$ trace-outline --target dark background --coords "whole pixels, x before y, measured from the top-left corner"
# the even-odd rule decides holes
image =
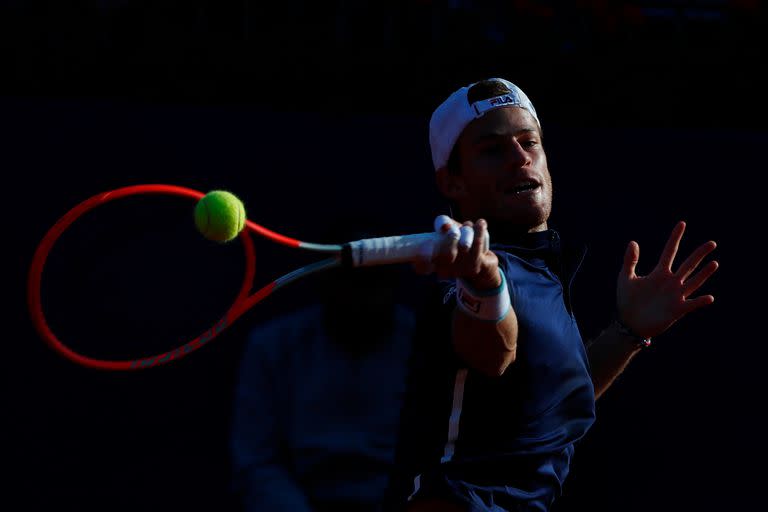
[[[278,292],[202,350],[171,365],[141,372],[107,373],[80,368],[47,349],[26,315],[26,274],[38,242],[62,214],[94,194],[133,184],[168,183],[205,191],[224,187],[244,199],[249,219],[291,237],[319,242],[334,226],[362,216],[391,234],[429,230],[433,216],[446,210],[434,189],[426,129],[432,109],[458,86],[490,76],[506,77],[525,89],[539,112],[555,188],[552,227],[587,240],[590,252],[575,287],[576,310],[585,337],[595,336],[611,319],[616,275],[628,240],[641,243],[640,274],[650,271],[675,221],[689,222],[680,255],[712,238],[721,268],[701,292],[715,294],[716,303],[675,325],[638,358],[598,404],[599,419],[578,450],[559,510],[736,510],[752,504],[761,491],[760,464],[765,455],[761,435],[763,332],[759,304],[762,234],[761,180],[765,171],[765,7],[758,1],[574,2],[481,1],[295,2],[266,6],[258,2],[104,0],[60,2],[2,0],[0,4],[0,102],[1,170],[8,181],[4,252],[8,295],[3,374],[5,509],[144,510],[230,509],[227,439],[235,372],[246,332],[259,320],[312,299],[311,281]],[[54,247],[44,273],[43,298],[52,330],[74,348],[98,357],[127,357],[157,353],[203,332],[223,313],[239,287],[243,259],[239,242],[222,246],[202,240],[191,223],[192,201],[183,198],[141,197],[111,203],[77,221]],[[264,283],[317,257],[258,241],[257,284]]]

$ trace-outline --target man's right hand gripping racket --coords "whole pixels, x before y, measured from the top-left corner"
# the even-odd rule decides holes
[[[338,245],[308,243],[281,235],[247,219],[239,236],[245,252],[245,271],[241,288],[234,301],[225,314],[208,329],[190,341],[177,344],[176,348],[154,355],[122,360],[109,360],[92,357],[74,351],[54,334],[46,321],[41,300],[41,282],[46,261],[57,239],[82,215],[106,203],[126,197],[146,194],[179,196],[199,201],[205,194],[196,190],[178,186],[159,184],[145,184],[125,187],[95,195],[72,208],[53,225],[40,242],[34,254],[28,276],[28,308],[36,330],[49,347],[74,363],[91,368],[114,371],[143,369],[158,366],[180,359],[207,344],[231,325],[248,310],[285,285],[317,272],[341,266],[360,267],[421,261],[429,262],[445,234],[439,234],[441,224],[451,220],[446,216],[440,216],[435,220],[436,232],[363,239]],[[328,257],[285,274],[252,293],[255,275],[255,252],[252,233],[285,246],[324,254]],[[457,228],[449,230],[449,236],[464,236]]]

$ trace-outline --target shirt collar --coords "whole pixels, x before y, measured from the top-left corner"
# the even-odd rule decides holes
[[[495,229],[493,235],[496,242],[491,244],[492,249],[507,251],[524,259],[535,266],[548,268],[552,272],[557,275],[563,285],[565,305],[569,312],[573,312],[571,300],[571,289],[574,278],[582,263],[587,251],[586,244],[569,242],[563,243],[558,232],[553,229],[532,233],[510,233]]]
[[[560,244],[560,237],[558,232],[552,229],[548,229],[543,231],[530,233],[508,232],[496,229],[492,234],[492,239],[491,248],[505,250],[519,254],[521,256],[527,256],[548,259],[555,255],[559,255],[561,249]]]

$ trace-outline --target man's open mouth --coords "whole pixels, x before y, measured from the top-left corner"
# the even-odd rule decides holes
[[[540,184],[534,181],[525,181],[506,188],[505,191],[506,194],[513,194],[520,195],[525,193],[534,191],[540,187]]]

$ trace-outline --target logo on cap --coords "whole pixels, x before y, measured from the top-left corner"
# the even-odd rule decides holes
[[[472,104],[472,108],[475,113],[475,117],[479,117],[489,110],[507,106],[516,106],[520,107],[523,106],[521,98],[513,92],[511,92],[484,100],[480,100]]]
[[[504,96],[499,96],[489,99],[489,106],[493,107],[500,106],[508,104],[518,104],[519,102],[514,98],[510,95],[502,95]]]

